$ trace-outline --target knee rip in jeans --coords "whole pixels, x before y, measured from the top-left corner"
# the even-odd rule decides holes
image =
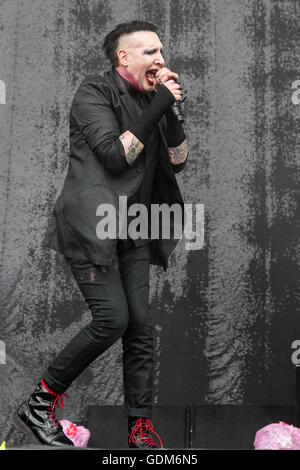
[[[99,265],[101,272],[106,273],[108,272],[110,267],[106,265]],[[116,271],[118,270],[119,266],[117,261],[114,261],[111,266],[111,270],[112,269]],[[95,271],[91,271],[90,274],[90,279],[92,282],[95,281],[95,277],[96,275]],[[81,275],[80,280],[83,280],[83,278]]]
[[[119,265],[118,260],[113,260],[111,266],[112,267],[105,265],[100,265],[101,272],[106,273],[108,272],[110,268],[116,271],[117,269],[118,271]],[[94,272],[92,272],[91,275],[91,279],[93,282],[94,278]]]

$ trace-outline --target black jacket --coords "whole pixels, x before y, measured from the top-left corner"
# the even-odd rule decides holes
[[[69,165],[62,192],[57,199],[50,217],[42,245],[61,253],[64,257],[79,260],[88,260],[97,265],[111,265],[118,239],[99,239],[96,234],[96,226],[100,219],[96,214],[97,205],[104,203],[113,204],[118,214],[119,195],[130,196],[138,190],[142,182],[147,160],[151,155],[151,151],[155,146],[152,139],[159,139],[159,152],[152,195],[152,203],[180,204],[184,216],[184,207],[182,197],[174,173],[183,168],[181,164],[178,168],[170,162],[165,134],[166,118],[162,117],[159,124],[133,166],[129,165],[126,160],[122,143],[118,137],[134,123],[138,116],[133,99],[117,71],[112,67],[110,71],[105,72],[103,77],[99,75],[85,78],[81,83],[75,94],[70,111],[70,142]],[[154,239],[149,243],[151,254],[151,264],[160,265],[167,269],[168,259],[178,242],[178,239]],[[154,92],[146,93],[150,102]]]

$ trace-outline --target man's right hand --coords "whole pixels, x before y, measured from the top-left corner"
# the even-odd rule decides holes
[[[161,84],[165,85],[171,92],[175,98],[176,101],[181,101],[182,99],[181,85],[176,82],[172,79],[169,80],[163,83],[161,81]]]
[[[163,69],[159,70],[156,74],[154,84],[154,90],[157,91],[157,88],[159,84],[163,84],[171,91],[174,96],[176,101],[180,101],[182,99],[181,86],[181,85],[174,80],[174,78],[178,79],[178,74],[174,73],[165,67]]]

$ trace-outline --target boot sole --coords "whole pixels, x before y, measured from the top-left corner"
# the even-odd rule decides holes
[[[27,427],[19,417],[16,411],[11,417],[10,422],[11,420],[11,423],[15,428],[21,432],[25,433],[29,438],[30,436],[31,441],[38,444],[42,444],[41,443],[30,429],[30,428]]]

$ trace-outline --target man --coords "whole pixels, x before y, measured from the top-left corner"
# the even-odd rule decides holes
[[[119,25],[106,36],[103,47],[113,67],[103,76],[89,77],[83,80],[74,97],[70,115],[70,157],[68,171],[62,192],[55,204],[48,226],[44,245],[63,254],[90,309],[92,321],[72,339],[44,372],[42,379],[32,394],[11,418],[14,425],[38,442],[54,446],[73,445],[63,433],[54,411],[56,404],[63,407],[62,398],[65,391],[79,374],[117,340],[122,337],[125,413],[128,418],[128,446],[139,448],[164,447],[151,421],[152,406],[153,326],[148,305],[150,264],[162,265],[166,271],[168,258],[179,240],[167,239],[136,239],[129,234],[124,240],[118,237],[103,239],[97,237],[96,229],[99,218],[97,210],[100,204],[110,204],[118,210],[119,195],[128,196],[128,207],[138,202],[149,208],[152,202],[184,205],[174,174],[182,170],[187,159],[187,146],[184,130],[170,109],[173,103],[182,99],[181,87],[176,81],[179,75],[165,67],[162,45],[153,24],[137,21]]]

